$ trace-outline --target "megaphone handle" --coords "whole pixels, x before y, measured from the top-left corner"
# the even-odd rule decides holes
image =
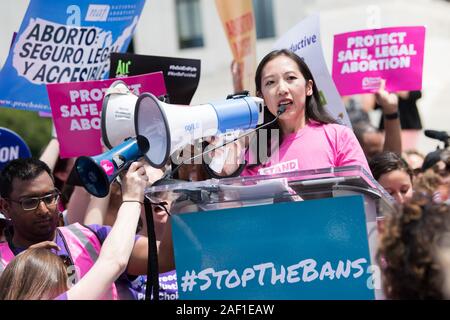
[[[127,171],[131,165],[131,163],[134,161],[128,161],[123,167],[119,169],[119,173],[116,177],[115,180],[119,185],[121,190],[122,185],[121,178],[120,174],[123,172]],[[135,160],[137,161],[140,159]]]

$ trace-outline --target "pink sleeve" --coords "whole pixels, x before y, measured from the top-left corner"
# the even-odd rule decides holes
[[[337,150],[337,155],[336,159],[337,161],[336,166],[342,166],[357,165],[362,166],[370,175],[371,173],[368,165],[367,160],[361,147],[356,137],[351,129],[347,127],[344,127],[338,139],[339,142]]]

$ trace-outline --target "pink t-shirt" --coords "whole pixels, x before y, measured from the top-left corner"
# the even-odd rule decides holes
[[[242,172],[241,176],[267,175],[293,171],[334,167],[353,165],[360,165],[370,173],[370,171],[367,161],[360,145],[351,129],[343,125],[335,124],[322,124],[311,121],[306,126],[295,133],[290,134],[285,137],[280,145],[279,152],[274,152],[268,162],[263,165],[246,167]],[[246,160],[252,159],[247,153]]]

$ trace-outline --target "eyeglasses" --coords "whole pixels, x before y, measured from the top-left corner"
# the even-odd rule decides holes
[[[56,190],[50,194],[45,195],[41,197],[34,197],[26,198],[22,200],[18,201],[10,199],[9,200],[13,202],[18,203],[22,206],[22,209],[26,211],[35,210],[39,205],[42,200],[47,207],[48,208],[56,205],[60,195],[59,191]]]

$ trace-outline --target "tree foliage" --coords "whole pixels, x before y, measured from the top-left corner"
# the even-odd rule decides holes
[[[52,123],[51,118],[41,118],[38,113],[29,111],[11,109],[7,108],[0,108],[0,127],[5,127],[17,133],[23,138],[31,150],[33,157],[39,157],[44,148],[48,143],[51,137]]]

